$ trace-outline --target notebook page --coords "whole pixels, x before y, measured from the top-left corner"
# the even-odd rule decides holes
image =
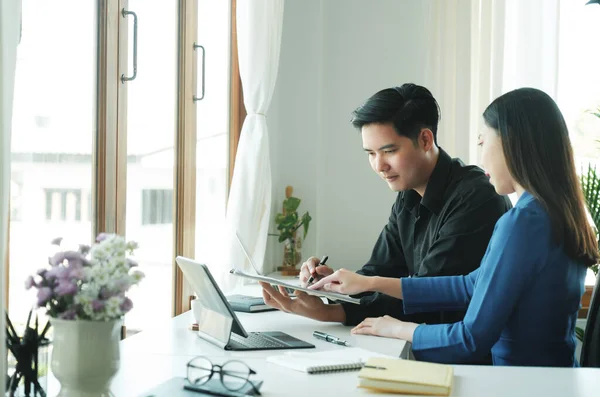
[[[341,370],[360,369],[364,363],[371,357],[395,358],[393,357],[360,348],[344,348],[335,350],[316,352],[307,352],[289,351],[280,355],[267,357],[267,361],[279,365],[299,371],[309,373],[313,372],[317,373],[326,370],[330,371]]]

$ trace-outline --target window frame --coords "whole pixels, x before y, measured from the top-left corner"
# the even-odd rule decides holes
[[[120,71],[127,70],[128,38],[128,20],[121,17],[121,10],[128,7],[128,0],[97,0],[97,11],[96,16],[97,34],[95,111],[96,135],[93,140],[92,157],[91,224],[93,237],[102,232],[125,234],[126,209],[127,135],[127,84],[120,81]],[[179,0],[178,23],[178,77],[177,84],[178,94],[175,139],[175,157],[173,201],[173,278],[172,315],[177,315],[189,309],[188,294],[184,294],[184,277],[174,260],[177,255],[194,257],[195,233],[196,172],[196,111],[192,92],[196,78],[196,56],[191,49],[197,36],[197,0]],[[242,124],[246,115],[239,72],[235,16],[236,0],[231,0],[231,41],[230,108],[230,123],[228,160],[228,190],[231,182]],[[7,251],[4,259],[6,280],[10,280],[10,229],[7,235]],[[8,307],[10,286],[8,282],[3,296]],[[81,201],[87,199],[81,191]],[[84,218],[84,212],[79,215]]]

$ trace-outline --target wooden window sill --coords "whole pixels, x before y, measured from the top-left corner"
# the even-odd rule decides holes
[[[578,313],[578,318],[586,318],[588,313],[589,308],[592,295],[592,292],[594,287],[592,286],[585,286],[585,291],[582,297],[581,304],[581,308]]]

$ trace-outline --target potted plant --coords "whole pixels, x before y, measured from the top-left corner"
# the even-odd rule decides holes
[[[600,226],[600,180],[595,166],[588,164],[587,172],[583,173],[580,177],[580,180],[585,201],[591,218],[593,222],[597,239],[599,235],[598,233]],[[581,327],[576,327],[576,335],[579,340],[583,342],[584,331]],[[599,265],[597,264],[591,267],[591,269],[596,277],[598,276]]]
[[[596,167],[592,167],[589,163],[587,172],[582,174],[580,178],[583,192],[587,207],[593,222],[597,238],[600,227],[600,179],[597,173]],[[595,275],[597,275],[599,269],[598,264],[591,267],[591,268]]]
[[[121,319],[134,305],[126,295],[130,287],[139,283],[145,275],[136,268],[137,264],[126,256],[137,248],[136,242],[126,242],[123,237],[113,234],[101,233],[92,246],[80,245],[76,250],[61,250],[49,259],[49,265],[41,269],[33,276],[29,276],[24,284],[27,289],[37,288],[37,306],[45,308],[54,329],[53,350],[51,365],[52,371],[61,384],[60,396],[66,397],[75,396],[109,395],[110,381],[119,368],[119,348]],[[62,238],[53,239],[53,244],[60,246]]]
[[[286,197],[283,202],[283,212],[277,214],[275,220],[279,234],[278,242],[284,243],[284,250],[283,265],[281,269],[283,275],[297,275],[300,271],[295,267],[301,260],[301,240],[297,236],[297,230],[303,226],[303,239],[305,239],[308,231],[310,222],[312,219],[307,210],[301,217],[298,214],[297,210],[302,200],[293,196],[293,186],[286,186]]]

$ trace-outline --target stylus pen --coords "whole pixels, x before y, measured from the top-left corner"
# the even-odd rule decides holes
[[[317,331],[313,331],[313,336],[318,339],[326,341],[332,343],[344,346],[350,346],[349,342],[342,340],[339,338],[329,334],[323,332]]]
[[[307,282],[307,285],[309,285],[313,283],[315,279],[316,271],[316,267],[320,266],[321,265],[325,265],[327,260],[328,260],[328,256],[326,254],[317,265],[316,265],[314,273],[311,275]]]

